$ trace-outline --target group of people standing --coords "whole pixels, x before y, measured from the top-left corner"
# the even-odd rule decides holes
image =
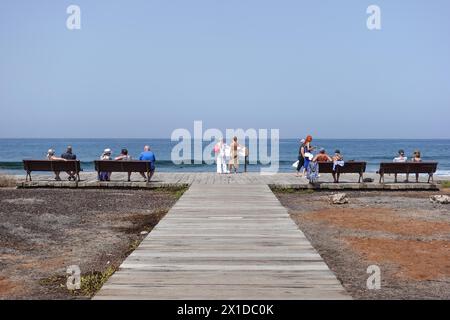
[[[296,163],[296,176],[303,176],[306,172],[307,176],[314,174],[314,172],[318,172],[317,166],[317,162],[332,162],[336,165],[344,166],[344,158],[339,149],[336,149],[333,156],[328,155],[324,149],[320,148],[318,153],[314,156],[313,151],[317,148],[313,146],[312,147],[311,143],[313,139],[311,135],[309,135],[304,139],[300,139],[300,145],[298,153],[298,160]]]
[[[237,136],[234,136],[230,145],[228,146],[223,138],[219,139],[219,142],[214,146],[214,150],[216,158],[217,169],[217,173],[222,174],[227,174],[233,171],[237,173],[239,166],[239,151],[242,147],[238,142]]]
[[[149,145],[145,145],[143,152],[139,155],[138,160],[144,161],[148,161],[150,164],[150,170],[148,176],[148,178],[144,172],[140,173],[142,177],[148,181],[151,179],[154,174],[155,170],[155,166],[156,158]],[[110,148],[106,148],[102,153],[99,159],[101,160],[122,161],[130,161],[134,159],[129,155],[127,148],[122,148],[120,153],[117,157],[112,157],[112,151]],[[72,160],[77,160],[77,156],[73,152],[72,146],[68,146],[66,150],[60,157],[56,156],[56,153],[54,149],[49,149],[46,156],[47,160],[63,161]],[[109,181],[111,177],[111,172],[100,172],[98,177],[100,181]],[[76,180],[75,172],[69,171],[71,172],[65,172],[69,175],[68,180]],[[55,180],[61,181],[60,172],[55,171]]]

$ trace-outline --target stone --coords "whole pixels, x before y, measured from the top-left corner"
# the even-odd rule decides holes
[[[347,193],[337,193],[330,196],[330,200],[332,204],[344,204],[348,203],[348,198],[346,194]]]
[[[445,204],[449,204],[450,202],[450,197],[446,195],[434,195],[430,197],[430,201],[434,203]]]
[[[148,231],[141,231],[140,233],[141,235],[145,235],[148,234]]]

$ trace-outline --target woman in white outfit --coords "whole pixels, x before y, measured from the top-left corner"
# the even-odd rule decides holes
[[[226,145],[223,138],[222,137],[216,145],[215,145],[214,149],[216,156],[217,169],[217,173],[223,174],[224,173],[228,173],[225,154]]]

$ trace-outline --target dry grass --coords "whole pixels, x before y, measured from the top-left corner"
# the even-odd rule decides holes
[[[5,187],[15,187],[16,185],[16,180],[14,177],[6,175],[0,174],[0,188]]]
[[[450,188],[450,181],[448,180],[440,182],[441,186],[444,188]]]

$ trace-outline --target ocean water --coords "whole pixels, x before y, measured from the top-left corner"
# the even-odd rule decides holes
[[[72,145],[75,153],[82,162],[83,170],[88,171],[93,170],[93,160],[98,159],[104,148],[112,148],[113,156],[120,153],[121,148],[128,148],[130,156],[138,157],[144,145],[149,143],[157,158],[157,170],[167,172],[199,171],[208,172],[215,172],[215,165],[201,164],[187,164],[175,165],[171,160],[171,149],[179,142],[173,142],[168,139],[0,139],[0,171],[16,174],[23,173],[22,159],[44,159],[48,148],[54,148],[58,155],[65,151],[66,145]],[[362,160],[368,163],[367,171],[372,172],[376,171],[380,162],[391,161],[399,149],[404,149],[409,158],[415,149],[421,150],[423,160],[439,161],[437,175],[450,175],[450,139],[421,140],[349,139],[315,139],[312,144],[319,148],[323,147],[331,155],[335,149],[340,149],[346,160]],[[281,139],[279,143],[279,172],[293,172],[292,163],[296,161],[299,146],[297,139]],[[261,164],[252,164],[248,166],[248,171],[259,171]],[[204,142],[205,146],[210,143]],[[270,145],[268,151],[270,156]]]

